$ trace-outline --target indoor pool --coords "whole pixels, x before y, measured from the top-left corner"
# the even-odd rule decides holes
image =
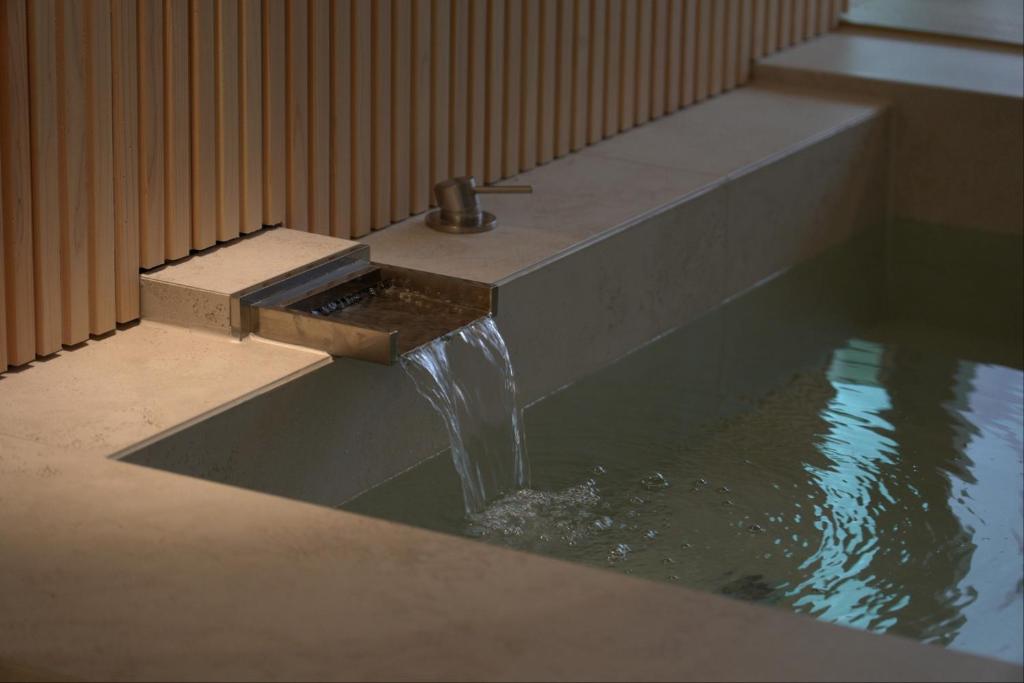
[[[483,512],[467,515],[451,460],[443,454],[348,503],[346,509],[510,547],[781,607],[836,623],[913,638],[1017,662],[1024,660],[1024,528],[1024,379],[1019,338],[964,333],[957,326],[886,314],[884,287],[856,283],[884,279],[861,259],[876,256],[843,252],[781,277],[525,410],[525,424],[532,476],[531,487],[492,502]]]

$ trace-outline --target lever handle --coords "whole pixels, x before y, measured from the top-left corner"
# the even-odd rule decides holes
[[[505,186],[482,186],[473,188],[474,194],[529,194],[533,192],[532,185],[507,185]]]

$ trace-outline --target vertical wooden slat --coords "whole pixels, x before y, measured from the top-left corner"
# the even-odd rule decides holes
[[[818,19],[817,33],[822,34],[828,32],[830,27],[832,0],[814,0],[818,5],[817,15]]]
[[[520,153],[520,170],[529,170],[536,166],[538,153],[539,87],[540,83],[539,65],[540,55],[540,0],[523,0],[523,22],[521,35],[515,38],[521,42],[522,63],[521,100],[520,116],[521,122]]]
[[[378,0],[373,3],[372,22],[372,81],[371,86],[372,108],[372,177],[371,228],[376,229],[384,227],[390,223],[391,143],[390,123],[391,119],[391,48],[390,41],[391,19],[391,0]]]
[[[572,129],[574,34],[574,0],[559,0],[557,22],[557,64],[555,93],[557,98],[556,103],[555,156],[559,157],[568,153],[571,147]]]
[[[449,104],[450,120],[449,149],[448,157],[450,177],[459,177],[467,175],[468,161],[467,147],[469,136],[468,132],[469,64],[469,42],[470,0],[453,0],[451,7]]]
[[[310,231],[325,235],[331,233],[330,203],[331,199],[331,170],[330,117],[331,113],[330,14],[329,0],[311,0],[309,11],[309,50],[308,54],[309,66],[309,191]]]
[[[431,3],[423,0],[412,4],[413,14],[412,51],[413,64],[411,105],[412,115],[411,178],[411,210],[416,214],[427,208],[431,201],[430,168],[431,57]]]
[[[504,81],[504,28],[505,4],[504,0],[492,0],[487,3],[488,12],[487,33],[487,96],[485,174],[484,181],[489,183],[500,179],[502,172],[503,124]]]
[[[4,230],[3,191],[2,155],[0,155],[0,372],[6,371],[8,367],[6,344],[7,328],[6,324],[5,287],[4,238],[3,240]]]
[[[216,158],[217,176],[217,241],[226,241],[239,236],[241,196],[239,177],[241,153],[240,147],[239,34],[239,13],[238,0],[216,0],[215,24],[216,38],[216,64],[215,68],[217,104],[216,128],[217,152]]]
[[[245,234],[257,230],[262,226],[263,196],[263,109],[262,54],[263,48],[261,0],[241,0],[239,20],[240,34],[240,88],[241,118],[239,135],[241,148],[240,171],[240,231]]]
[[[111,13],[113,158],[114,179],[115,267],[115,284],[117,322],[125,323],[139,316],[138,176],[138,118],[136,4],[133,0],[113,0]],[[178,142],[186,147],[188,142]],[[190,116],[190,108],[184,115]]]
[[[757,59],[765,55],[765,37],[764,28],[768,4],[768,0],[751,0],[752,8],[752,15],[751,58]]]
[[[572,108],[570,150],[577,151],[587,144],[587,138],[589,97],[588,96],[590,76],[588,65],[590,45],[590,0],[575,0],[573,20],[574,26],[574,34],[572,72],[573,81],[572,90]]]
[[[284,0],[263,0],[263,42],[264,46],[262,70],[263,74],[263,225],[279,225],[285,221],[287,201],[287,178],[286,79],[286,42],[284,29],[286,12]]]
[[[832,0],[831,4],[830,21],[830,26],[834,28],[839,26],[841,19],[841,14],[847,10],[846,4],[846,0]]]
[[[538,163],[546,163],[555,157],[556,107],[557,94],[556,90],[558,49],[557,45],[558,13],[558,0],[541,0],[539,40],[539,102],[538,125],[538,150],[537,157]]]
[[[352,10],[350,0],[336,0],[330,4],[331,18],[331,120],[330,133],[331,155],[331,235],[346,238],[351,235],[352,158],[351,151],[351,108],[352,96],[351,31]]]
[[[189,13],[187,0],[163,0],[164,58],[164,139],[163,143],[165,167],[164,172],[165,216],[164,254],[166,259],[178,259],[188,255],[191,245],[191,208],[190,145],[186,142],[190,136],[189,77]]]
[[[779,36],[778,25],[779,27],[780,0],[762,0],[765,6],[765,23],[763,27],[764,41],[764,56],[774,54],[779,48]]]
[[[0,157],[4,172],[2,209],[4,213],[1,255],[4,261],[4,298],[0,303],[6,307],[6,362],[10,365],[18,365],[31,361],[36,352],[34,309],[32,214],[32,190],[30,136],[28,68],[27,63],[27,24],[25,4],[20,2],[0,3],[0,102]]]
[[[63,342],[72,346],[89,338],[89,276],[88,243],[89,210],[88,157],[86,121],[88,98],[87,63],[84,6],[72,0],[60,0],[57,5],[58,84],[59,172],[61,248],[61,280],[63,324]]]
[[[637,69],[635,95],[636,101],[636,124],[642,124],[650,119],[651,64],[653,37],[653,0],[637,0],[638,9],[637,30]]]
[[[502,140],[502,177],[514,176],[519,170],[519,162],[521,123],[522,53],[522,30],[523,8],[522,0],[505,0],[505,34],[504,38],[505,54],[505,65],[502,122],[503,135]]]
[[[669,0],[654,0],[653,11],[653,37],[651,41],[650,102],[650,118],[657,118],[665,113],[668,62],[668,30]]]
[[[788,47],[792,44],[792,28],[793,4],[794,0],[779,0],[778,27],[778,34],[777,41],[778,49],[784,49]]]
[[[88,112],[87,120],[89,144],[90,214],[89,237],[90,306],[89,311],[91,334],[102,334],[113,330],[116,325],[116,313],[114,251],[114,218],[113,171],[111,50],[110,29],[111,10],[109,0],[92,0],[85,7],[88,29],[86,47],[90,72]]]
[[[165,190],[164,126],[165,120],[164,96],[163,10],[161,0],[139,0],[137,12],[138,29],[139,165],[139,227],[140,265],[145,268],[156,267],[164,263],[165,226],[164,194]]]
[[[411,71],[412,9],[410,3],[400,0],[396,0],[392,6],[391,27],[392,62],[391,67],[391,182],[391,221],[400,221],[409,215],[410,149],[411,119],[410,101],[411,95]]]
[[[449,129],[449,107],[450,49],[449,38],[451,26],[451,0],[433,0],[431,11],[431,86],[430,91],[431,113],[430,138],[430,187],[448,177]],[[499,89],[499,102],[501,93]]]
[[[608,0],[606,14],[604,42],[605,41],[604,100],[604,137],[616,134],[619,129],[622,44],[621,40],[622,0]]]
[[[619,90],[620,94],[620,131],[628,130],[636,124],[637,43],[637,15],[638,3],[634,0],[623,0],[622,5],[623,9],[621,27],[621,73]]]
[[[309,34],[308,0],[292,0],[287,3],[286,20],[284,30],[286,34],[286,72],[287,188],[286,226],[292,229],[308,231],[310,227],[309,196]]]
[[[28,3],[28,74],[32,87],[28,87],[29,80],[21,79],[19,85],[31,94],[30,104],[5,91],[1,99],[16,109],[10,113],[14,125],[26,126],[20,133],[30,132],[30,163],[23,171],[26,177],[31,169],[31,225],[33,257],[33,283],[35,306],[35,354],[48,355],[60,350],[62,342],[62,320],[60,248],[60,211],[58,178],[59,170],[56,46],[55,34],[56,8],[52,0]],[[11,78],[17,79],[11,85],[18,85],[18,71],[26,65],[23,54],[19,63],[14,63]],[[18,128],[11,128],[5,123],[2,130],[11,131],[12,144],[17,144]],[[8,174],[14,183],[22,178],[16,168]],[[0,40],[18,40],[18,35],[2,35]],[[26,39],[22,36],[19,43],[24,49]],[[20,115],[26,116],[23,124],[19,124]],[[11,316],[12,326],[17,321]],[[26,29],[23,22],[19,29]],[[31,125],[27,117],[30,111]]]
[[[682,100],[683,35],[684,17],[684,0],[670,0],[669,11],[667,20],[669,25],[668,36],[666,100],[665,107],[667,112],[673,112],[680,108]]]
[[[371,37],[373,26],[372,16],[374,0],[354,0],[352,20],[352,117],[351,144],[353,156],[352,177],[352,237],[367,235],[371,228],[371,177],[373,169],[371,140],[373,111],[372,104],[372,52]]]
[[[217,182],[216,161],[217,154],[216,133],[217,117],[215,71],[215,4],[206,0],[190,0],[190,45],[191,129],[192,245],[194,249],[203,249],[215,245],[217,234],[217,214],[216,191]]]
[[[698,0],[698,5],[695,28],[697,51],[695,63],[695,101],[701,101],[707,98],[710,92],[712,65],[712,36],[713,0]]]
[[[803,41],[805,37],[806,21],[805,17],[807,0],[791,0],[792,4],[792,19],[793,21],[791,39],[792,44],[797,44]]]
[[[682,58],[683,62],[682,69],[681,106],[687,106],[694,102],[696,85],[697,47],[697,38],[696,34],[698,11],[698,0],[684,0],[683,13],[683,28],[682,41],[683,49]]]
[[[467,161],[469,174],[482,181],[486,173],[487,72],[487,3],[474,1],[470,3],[469,100],[467,142]]]
[[[607,0],[593,0],[590,10],[589,51],[589,95],[587,144],[593,144],[604,138],[604,118],[606,71],[605,65],[606,49]]]
[[[738,71],[738,64],[740,36],[740,21],[739,17],[740,5],[740,0],[725,0],[725,42],[723,76],[723,90],[731,90],[736,86]]]
[[[737,83],[742,85],[748,82],[750,78],[754,36],[753,23],[754,25],[753,6],[755,2],[760,5],[760,0],[740,0],[740,34],[739,59]]]
[[[818,12],[819,0],[807,0],[805,11],[805,30],[804,34],[807,39],[818,34]]]
[[[726,34],[728,6],[731,0],[716,0],[713,2],[712,23],[710,28],[711,36],[711,68],[709,82],[709,95],[718,95],[723,89],[725,84]]]

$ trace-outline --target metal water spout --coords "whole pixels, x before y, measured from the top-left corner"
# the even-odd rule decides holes
[[[439,208],[426,215],[426,222],[429,227],[442,232],[458,234],[483,232],[491,230],[496,227],[497,219],[492,213],[482,210],[477,195],[482,194],[520,194],[533,193],[532,185],[477,186],[475,176],[449,178],[434,185],[434,193]]]

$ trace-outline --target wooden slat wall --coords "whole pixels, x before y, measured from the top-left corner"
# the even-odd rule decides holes
[[[424,210],[432,203],[431,185],[451,175],[474,174],[483,182],[497,181],[747,82],[752,60],[835,28],[846,0],[88,0],[0,0],[0,259],[0,371],[107,332],[139,316],[138,272],[271,225],[355,238]]]

